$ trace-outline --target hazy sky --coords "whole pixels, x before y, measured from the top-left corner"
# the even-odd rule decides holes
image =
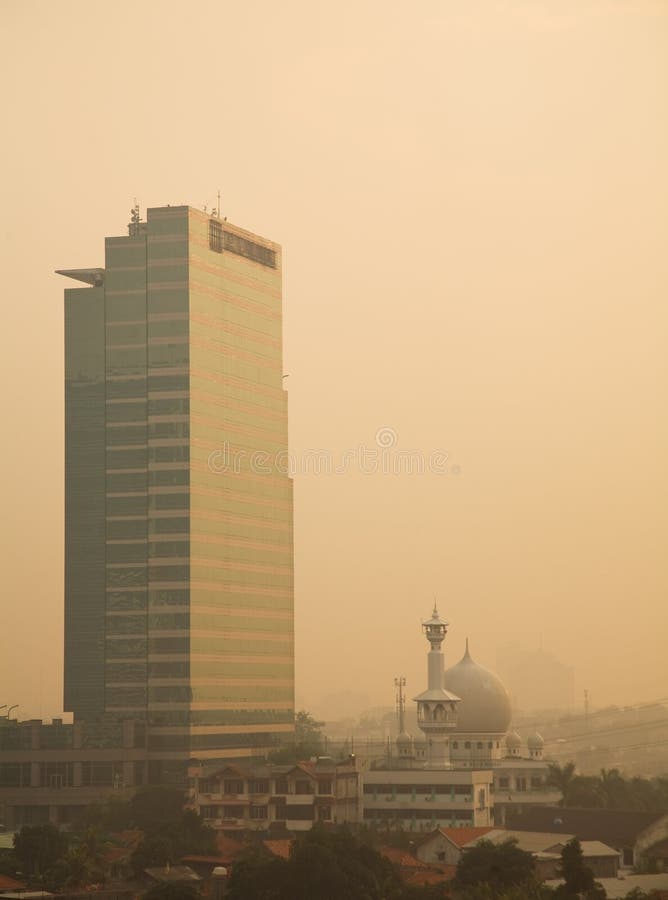
[[[297,694],[314,709],[321,694],[362,689],[377,703],[393,703],[393,676],[406,675],[410,697],[424,687],[426,645],[418,628],[435,595],[452,628],[445,649],[454,663],[469,634],[474,657],[494,669],[497,646],[514,639],[529,648],[542,646],[576,669],[578,699],[587,687],[593,705],[668,696],[666,341],[668,318],[668,3],[649,0],[424,0],[420,2],[202,2],[90,2],[1,0],[0,17],[3,327],[0,332],[4,392],[1,703],[20,703],[20,717],[56,715],[62,706],[63,380],[63,280],[55,268],[103,265],[103,236],[124,233],[132,203],[214,205],[219,187],[228,219],[284,245],[285,351],[292,451],[325,450],[337,466],[345,452],[388,438],[390,466],[400,450],[447,453],[445,472],[364,473],[357,462],[343,474],[295,476]]]

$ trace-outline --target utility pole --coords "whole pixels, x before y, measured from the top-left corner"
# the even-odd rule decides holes
[[[397,689],[396,700],[396,706],[398,718],[398,731],[400,734],[404,732],[405,728],[405,698],[404,689],[406,685],[406,680],[404,676],[401,676],[394,679],[395,688]]]

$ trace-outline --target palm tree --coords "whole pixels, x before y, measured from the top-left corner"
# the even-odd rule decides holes
[[[607,808],[621,809],[628,807],[628,796],[629,792],[627,783],[620,773],[618,769],[614,768],[607,770],[603,768],[600,773],[602,791],[605,797],[605,803]]]
[[[559,805],[563,807],[566,803],[568,792],[575,775],[575,763],[569,762],[561,766],[556,763],[549,763],[548,768],[547,783],[560,791],[562,795],[562,798]]]

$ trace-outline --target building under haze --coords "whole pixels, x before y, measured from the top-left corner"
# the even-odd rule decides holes
[[[106,238],[104,267],[59,271],[86,286],[65,290],[66,443],[65,506],[65,707],[77,720],[133,720],[146,723],[149,781],[181,780],[188,758],[221,759],[257,757],[290,738],[294,716],[293,583],[293,486],[287,471],[287,399],[282,380],[281,247],[211,214],[184,206],[149,209],[144,223],[135,208],[126,236]]]
[[[428,689],[415,698],[418,705],[417,724],[427,740],[415,739],[405,728],[402,690],[404,679],[398,680],[399,732],[396,741],[396,754],[387,764],[364,776],[364,818],[378,824],[393,816],[407,828],[422,830],[445,825],[475,825],[504,824],[507,815],[531,806],[558,803],[562,795],[547,783],[548,765],[544,758],[544,740],[535,732],[525,740],[511,730],[512,712],[509,694],[499,677],[473,660],[467,640],[465,654],[459,662],[445,670],[441,645],[446,636],[447,624],[434,608],[431,618],[422,626],[430,645],[428,657]]]

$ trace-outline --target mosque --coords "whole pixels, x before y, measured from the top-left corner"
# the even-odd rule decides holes
[[[544,758],[544,741],[538,733],[532,733],[524,740],[511,728],[512,712],[509,694],[500,679],[493,673],[474,661],[467,642],[464,655],[458,663],[445,670],[442,649],[448,625],[435,606],[430,618],[421,625],[429,644],[427,689],[416,697],[418,726],[425,737],[417,738],[406,731],[402,690],[403,679],[399,685],[399,732],[396,742],[396,755],[391,762],[364,774],[364,819],[380,822],[392,817],[405,828],[424,830],[431,825],[504,825],[507,813],[535,804],[558,804],[561,794],[547,784],[548,763]],[[378,804],[379,786],[385,790],[383,802]]]

